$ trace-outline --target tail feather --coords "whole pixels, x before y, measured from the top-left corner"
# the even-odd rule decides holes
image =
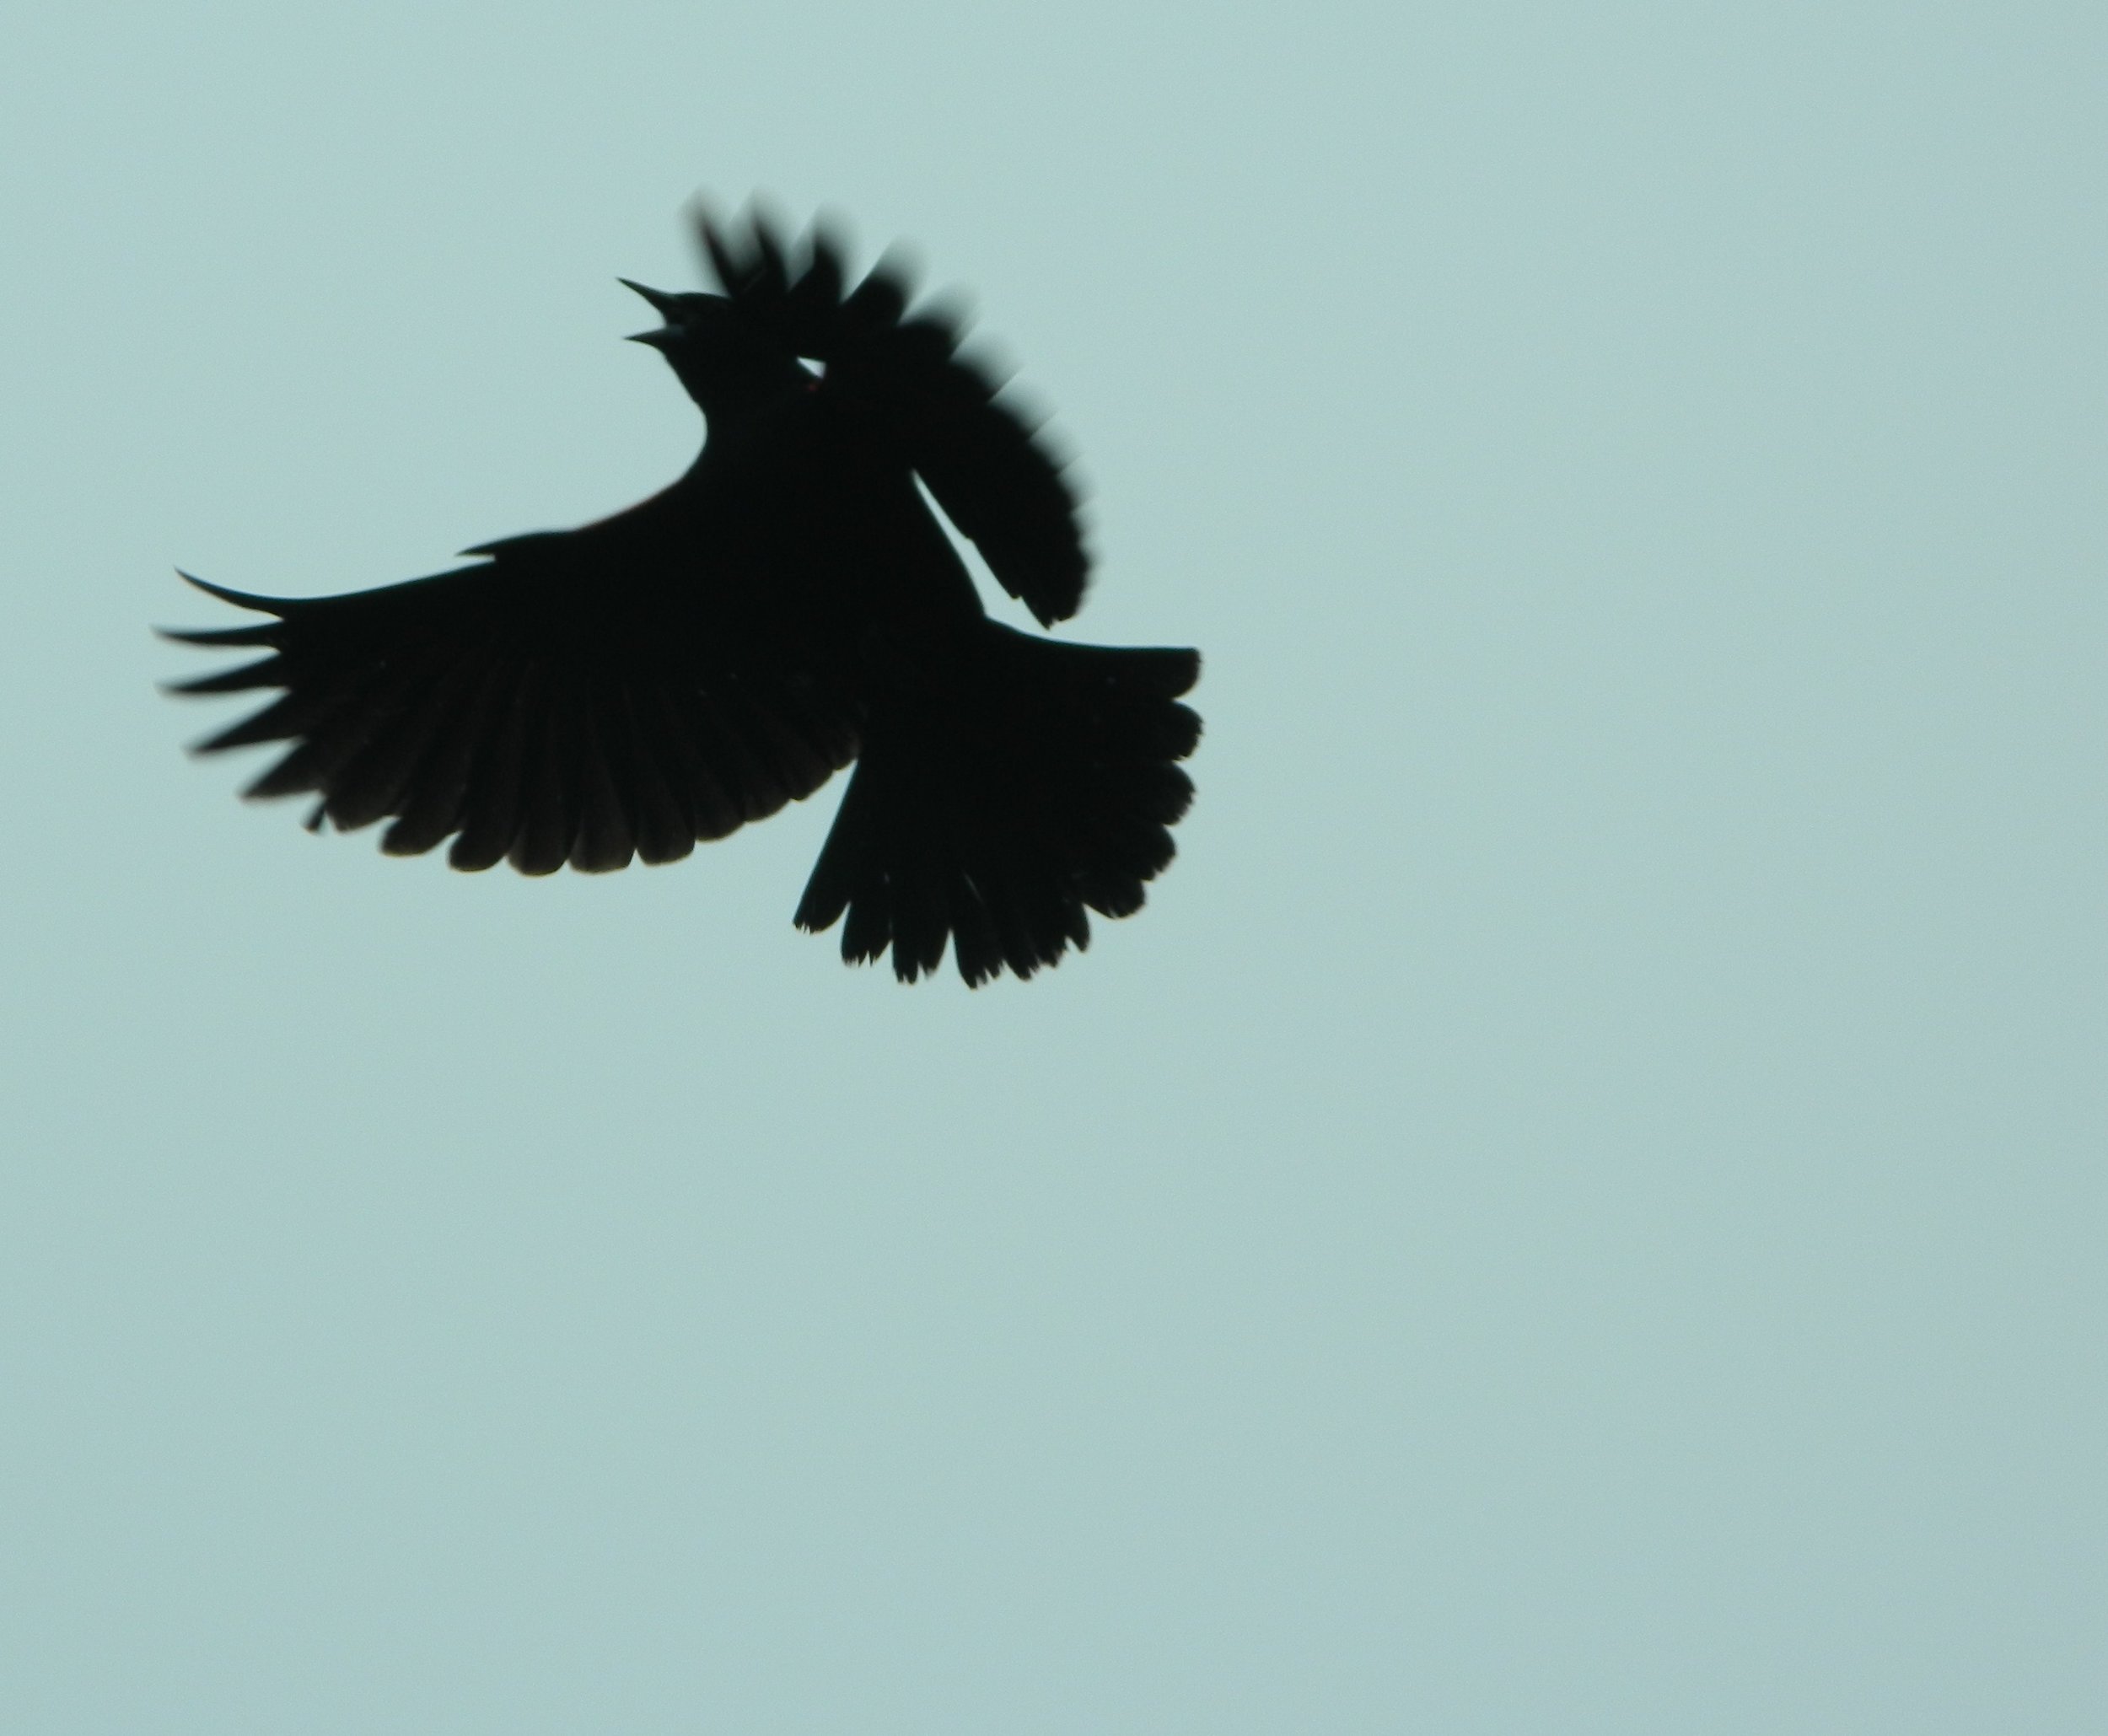
[[[1089,911],[1118,918],[1142,908],[1145,885],[1173,860],[1170,830],[1189,807],[1193,786],[1178,763],[1197,744],[1201,722],[1179,699],[1198,678],[1198,655],[1191,651],[1096,648],[1038,639],[987,622],[969,665],[940,691],[908,692],[873,709],[857,771],[797,912],[799,927],[820,932],[845,916],[842,954],[852,962],[873,962],[891,948],[895,973],[907,982],[937,969],[949,939],[961,977],[975,986],[1007,970],[1023,978],[1089,943]]]

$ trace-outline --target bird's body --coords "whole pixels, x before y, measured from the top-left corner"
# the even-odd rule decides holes
[[[1168,831],[1191,796],[1180,760],[1197,739],[1197,718],[1175,701],[1197,673],[1194,653],[1059,645],[994,624],[916,479],[981,548],[999,580],[1050,622],[1080,602],[1085,565],[1072,497],[1055,465],[938,321],[903,318],[905,293],[882,272],[844,297],[837,255],[820,241],[797,276],[758,221],[744,254],[711,225],[702,232],[726,296],[645,294],[669,323],[639,339],[661,349],[705,414],[708,438],[690,471],[657,496],[591,524],[481,545],[476,564],[409,583],[326,599],[276,599],[202,588],[274,618],[263,625],[172,636],[196,643],[267,647],[262,661],[184,684],[183,691],[284,689],[277,701],[203,744],[209,750],[274,739],[295,744],[250,793],[320,794],[312,822],[350,829],[388,818],[384,850],[418,854],[450,838],[453,865],[475,870],[505,860],[528,874],[669,861],[811,792],[853,760],[859,766],[797,916],[802,927],[824,929],[847,911],[844,956],[874,959],[890,945],[904,980],[935,968],[948,936],[970,984],[1008,968],[1023,976],[1089,938],[1085,907],[1124,916],[1172,854]]]

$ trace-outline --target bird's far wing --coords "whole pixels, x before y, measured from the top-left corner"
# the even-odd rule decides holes
[[[1039,433],[1003,395],[1002,382],[960,350],[963,323],[933,311],[909,314],[910,287],[901,268],[883,260],[852,289],[847,289],[841,247],[818,228],[800,244],[796,261],[766,217],[756,212],[741,228],[727,228],[705,212],[696,218],[706,255],[727,297],[797,353],[824,363],[827,391],[850,394],[879,417],[947,516],[976,546],[997,580],[1046,626],[1069,617],[1080,607],[1088,572],[1076,493]]]
[[[202,753],[280,740],[293,745],[245,793],[252,797],[317,795],[308,825],[350,830],[390,818],[381,847],[390,854],[422,854],[451,836],[450,863],[482,870],[505,858],[526,874],[670,861],[814,791],[858,751],[855,711],[815,659],[738,620],[711,619],[696,590],[583,583],[562,534],[490,546],[488,562],[384,589],[304,600],[249,595],[190,579],[210,595],[269,618],[231,628],[166,634],[191,645],[263,648],[261,659],[172,686],[190,695],[282,689],[263,709],[198,744]]]

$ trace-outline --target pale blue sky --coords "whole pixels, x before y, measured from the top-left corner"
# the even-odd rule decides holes
[[[2073,6],[895,7],[205,4],[16,8],[0,38],[0,554],[5,1159],[0,1159],[0,1726],[10,1733],[534,1733],[2089,1732],[2108,1728],[2108,700],[2107,13]],[[1202,647],[1200,798],[1147,912],[1031,984],[901,989],[788,926],[836,791],[672,868],[537,883],[394,860],[233,798],[245,770],[180,755],[229,708],[170,702],[152,684],[202,666],[145,629],[214,619],[169,571],[298,594],[413,577],[467,544],[619,508],[686,462],[697,426],[615,277],[693,285],[683,201],[761,187],[799,216],[823,203],[969,293],[1089,477],[1101,565],[1074,637]]]

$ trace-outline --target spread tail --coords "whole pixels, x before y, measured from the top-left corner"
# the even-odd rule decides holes
[[[973,986],[1008,969],[1022,978],[1089,942],[1089,911],[1118,918],[1142,907],[1145,884],[1173,860],[1170,829],[1186,811],[1193,786],[1178,764],[1198,742],[1200,718],[1178,700],[1197,680],[1200,658],[1191,650],[1097,648],[1037,638],[986,621],[968,666],[936,690],[907,691],[874,710],[852,780],[795,916],[799,927],[816,933],[845,916],[842,954],[849,962],[874,962],[891,945],[895,973],[905,982],[936,970],[949,938],[960,975]]]

